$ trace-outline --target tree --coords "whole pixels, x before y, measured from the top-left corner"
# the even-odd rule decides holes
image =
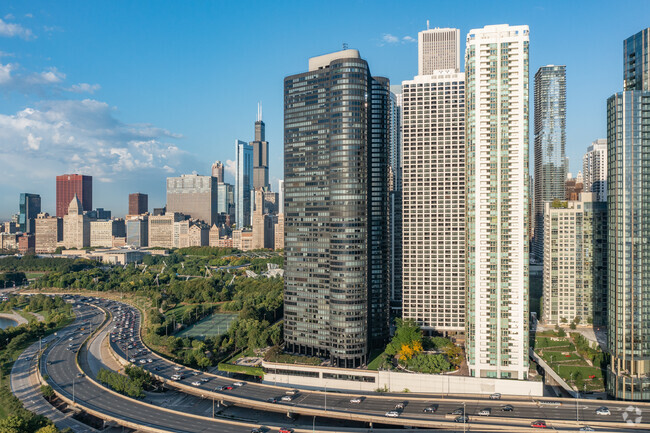
[[[37,430],[36,433],[59,433],[59,430],[53,425],[48,425]]]
[[[404,345],[411,347],[414,342],[418,342],[421,349],[422,345],[422,336],[420,328],[413,320],[404,320],[397,318],[396,321],[397,328],[393,338],[386,348],[386,352],[390,355],[397,355],[401,350]]]
[[[16,415],[11,415],[4,419],[0,420],[0,433],[23,433],[27,430],[27,425],[26,421],[22,418]]]

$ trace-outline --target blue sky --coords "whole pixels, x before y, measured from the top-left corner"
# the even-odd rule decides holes
[[[272,187],[277,190],[277,179],[282,178],[283,77],[306,70],[308,57],[340,49],[343,43],[360,50],[374,74],[388,77],[394,85],[417,74],[417,43],[411,42],[430,20],[432,27],[456,27],[461,29],[461,54],[464,50],[464,37],[470,29],[501,23],[530,26],[530,81],[540,65],[567,64],[567,152],[572,173],[580,170],[583,151],[596,138],[605,137],[605,99],[622,87],[622,39],[650,25],[650,1],[419,1],[277,1],[273,2],[179,1],[112,1],[3,1],[0,5],[0,146],[3,173],[0,178],[0,219],[17,212],[19,192],[41,193],[44,211],[54,212],[56,174],[76,172],[94,175],[93,206],[111,209],[119,217],[126,212],[128,192],[148,192],[151,207],[165,204],[165,176],[195,172],[208,175],[213,160],[233,161],[235,139],[252,140],[258,100],[262,102],[270,150]]]

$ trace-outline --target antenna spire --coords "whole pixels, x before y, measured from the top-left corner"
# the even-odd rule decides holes
[[[257,117],[257,122],[263,121],[262,120],[262,106],[261,102],[258,102]]]
[[[430,28],[430,24],[428,19],[427,21],[427,30],[431,29]]]

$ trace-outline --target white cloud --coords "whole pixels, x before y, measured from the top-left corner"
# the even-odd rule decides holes
[[[28,40],[35,38],[35,36],[31,30],[22,26],[19,24],[5,22],[4,20],[0,19],[0,36],[11,37],[19,37],[23,39]],[[5,19],[10,19],[9,15],[5,16]]]
[[[399,37],[397,37],[397,36],[387,33],[382,36],[382,41],[389,44],[395,44],[399,42]]]
[[[33,18],[33,14],[29,13],[26,13],[24,16],[27,18]]]
[[[232,175],[234,178],[236,175],[236,161],[232,160],[226,160],[225,164],[224,165],[224,170],[228,173]]]
[[[14,15],[10,13],[9,13],[4,16],[5,21],[6,20],[12,20],[14,19]]]
[[[87,93],[92,94],[100,89],[102,87],[98,84],[80,83],[79,84],[75,84],[65,90],[75,93]]]
[[[416,39],[410,36],[404,36],[402,39],[403,42],[412,43],[418,42],[416,40]]]

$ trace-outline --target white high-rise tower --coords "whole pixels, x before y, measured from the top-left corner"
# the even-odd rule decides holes
[[[493,377],[526,380],[529,368],[528,269],[529,258],[528,235],[529,226],[528,215],[529,174],[528,165],[529,143],[529,27],[525,26],[493,25],[471,30],[467,36],[465,60],[467,113],[466,124],[467,174],[467,291],[466,352],[471,376],[479,377]]]
[[[456,72],[460,71],[460,30],[451,28],[436,28],[422,31],[418,33],[418,75],[429,75],[439,70],[452,70]]]
[[[607,202],[607,139],[597,139],[588,148],[586,153],[583,157],[583,173],[584,183],[583,190],[587,192],[593,192],[596,196],[596,201]]]

